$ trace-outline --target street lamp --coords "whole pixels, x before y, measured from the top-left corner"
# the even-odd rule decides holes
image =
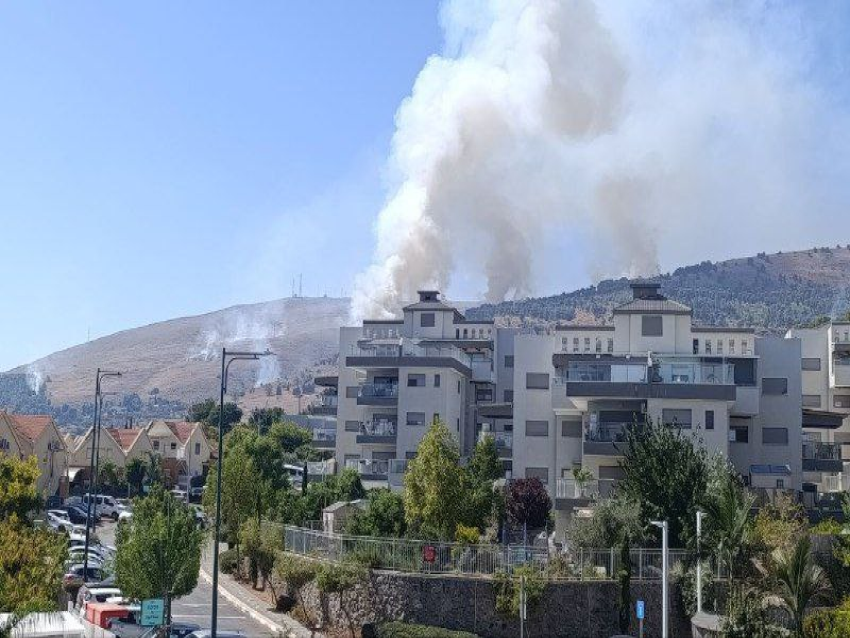
[[[698,615],[702,613],[702,567],[701,544],[702,521],[705,513],[701,511],[696,511],[696,534],[697,552],[696,579],[697,613]]]
[[[223,447],[223,420],[225,395],[227,388],[227,380],[230,364],[235,361],[254,360],[259,360],[260,357],[269,356],[273,354],[269,349],[263,352],[241,351],[232,351],[228,352],[226,348],[222,348],[221,364],[221,377],[218,434],[218,453],[216,487],[216,509],[213,552],[214,550],[213,564],[211,638],[217,638],[218,598],[218,584],[219,542],[221,519],[221,503]]]
[[[87,504],[86,529],[85,537],[83,581],[88,582],[88,563],[90,539],[90,531],[92,523],[93,502],[96,497],[92,493],[96,486],[99,467],[99,446],[100,414],[102,407],[102,379],[109,377],[120,377],[122,373],[98,368],[96,374],[96,386],[94,406],[94,415],[92,431],[92,442],[90,466],[90,474]]]
[[[662,631],[661,638],[668,638],[668,521],[651,521],[652,525],[662,530]]]

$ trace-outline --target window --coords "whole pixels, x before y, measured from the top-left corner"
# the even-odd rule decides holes
[[[730,426],[729,433],[729,441],[732,443],[748,443],[749,437],[748,438],[749,430],[746,426]]]
[[[434,387],[440,387],[441,383],[441,378],[440,374],[435,374],[434,377]]]
[[[802,397],[802,406],[810,408],[821,408],[821,396],[816,394],[817,395],[811,395],[803,394]]]
[[[839,408],[850,408],[850,395],[834,395],[834,407]]]
[[[735,340],[733,339],[729,339],[729,354],[731,355],[735,354]]]
[[[172,451],[177,449],[177,444],[176,442],[172,442],[171,444],[170,442],[170,450],[172,450]]]
[[[434,424],[440,421],[441,421],[441,417],[440,413],[433,413],[431,423]]]
[[[425,387],[425,374],[408,374],[407,379],[407,387]]]
[[[8,440],[4,438],[0,438],[0,450],[8,451],[10,448],[10,444]]]
[[[514,366],[514,356],[512,355],[505,355],[504,360],[504,367],[507,368],[513,368]]]
[[[597,353],[601,353],[602,351],[602,342],[601,338],[597,337],[595,341],[595,352]]]
[[[573,341],[573,352],[579,352],[580,349],[579,344],[579,338],[574,336]]]
[[[194,448],[194,453],[196,456],[200,455],[201,451],[201,444],[197,442],[196,441]]]
[[[746,339],[742,339],[741,344],[741,354],[744,355],[749,354],[749,349],[748,342]]]
[[[457,382],[457,391],[459,395],[461,392],[461,382],[459,379]]]
[[[764,427],[762,430],[762,443],[766,445],[788,445],[788,428],[768,427]]]
[[[160,443],[158,440],[154,440],[153,443],[153,449],[155,450],[159,450],[160,448]]]
[[[420,313],[420,327],[435,327],[435,313],[430,312],[428,313]]]
[[[344,457],[344,461],[346,466],[348,465],[348,461],[359,461],[360,459],[359,455],[357,454],[345,454]]]
[[[717,348],[716,353],[719,355],[723,354],[723,340],[718,338],[717,343]]]
[[[705,348],[705,354],[712,354],[712,343],[710,340],[706,339],[704,344]]]
[[[666,408],[662,410],[662,421],[667,426],[676,426],[682,428],[691,428],[692,424],[692,411],[689,409],[670,409]]]
[[[713,430],[715,425],[715,415],[714,410],[705,410],[705,430]]]
[[[784,479],[776,479],[776,488],[779,489],[784,489],[785,485],[784,484]]]
[[[697,339],[693,339],[692,342],[692,350],[693,354],[699,354],[699,340]]]
[[[357,398],[359,394],[359,386],[347,386],[345,393],[346,398]]]
[[[344,428],[346,432],[360,432],[360,422],[356,420],[346,420],[345,423]]]
[[[525,477],[529,479],[531,478],[535,478],[539,479],[542,483],[547,484],[548,482],[548,469],[545,467],[526,467]]]
[[[549,389],[549,373],[526,373],[526,389]]]
[[[525,436],[530,437],[544,437],[548,436],[548,430],[549,422],[544,420],[526,420]]]
[[[762,379],[762,395],[788,395],[788,382],[787,378],[772,378],[766,377]]]
[[[802,358],[801,362],[801,366],[803,371],[821,371],[821,358]]]
[[[562,430],[561,437],[578,438],[582,438],[583,430],[581,417],[577,417],[575,418],[569,418],[562,421]]]
[[[407,425],[412,426],[424,426],[426,418],[424,412],[407,412],[406,419]]]
[[[591,341],[590,337],[585,337],[584,340],[584,352],[589,353],[591,350]]]
[[[614,349],[614,339],[612,338],[608,338],[607,341],[607,352],[609,353],[613,353]]]
[[[513,390],[509,390],[505,389],[503,393],[503,400],[505,403],[509,403],[513,402],[513,399],[514,395]]]
[[[456,328],[456,339],[460,339],[460,329],[458,328]]]
[[[643,315],[641,318],[642,336],[647,337],[658,337],[663,336],[663,317],[659,315]]]

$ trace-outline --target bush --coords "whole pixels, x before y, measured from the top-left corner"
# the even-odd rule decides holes
[[[850,599],[846,599],[841,605],[833,609],[820,610],[807,615],[804,621],[804,638],[850,638]]]
[[[504,617],[518,617],[520,604],[521,577],[525,579],[525,588],[527,611],[530,612],[537,606],[541,599],[546,585],[541,576],[534,568],[527,566],[514,568],[512,576],[502,572],[496,574],[494,586],[495,594],[495,611]]]
[[[380,625],[376,629],[375,634],[376,638],[478,638],[476,634],[466,632],[449,630],[437,627],[424,625],[408,624],[394,621]]]
[[[229,549],[219,553],[219,568],[222,573],[227,574],[232,574],[237,571],[238,565],[238,557],[235,549]]]
[[[316,572],[316,585],[320,592],[328,594],[335,593],[339,594],[351,589],[366,578],[366,572],[362,566],[356,563],[343,563],[339,564],[331,563],[323,563],[318,568]]]

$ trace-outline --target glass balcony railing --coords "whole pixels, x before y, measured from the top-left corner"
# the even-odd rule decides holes
[[[584,481],[578,481],[573,478],[561,478],[556,480],[556,498],[561,499],[586,499],[607,498],[612,494],[616,483],[613,479],[595,479]]]
[[[395,421],[385,420],[372,420],[370,421],[362,422],[360,426],[360,434],[368,436],[395,436],[397,433],[397,424]]]
[[[391,459],[389,461],[388,470],[389,474],[394,474],[403,475],[407,471],[409,462],[407,459]]]
[[[336,436],[336,430],[332,429],[313,429],[313,441],[320,442],[335,442]]]
[[[398,397],[398,384],[376,383],[368,383],[360,386],[358,393],[358,397],[363,398],[394,398]]]
[[[734,384],[734,364],[726,363],[699,363],[684,362],[680,363],[662,363],[649,367],[645,364],[634,363],[622,364],[592,363],[577,363],[569,364],[565,374],[556,377],[556,383],[579,382],[640,383],[646,382],[672,384]]]
[[[387,476],[389,469],[389,460],[357,459],[349,459],[345,461],[345,469],[353,468],[361,475],[372,475]]]
[[[602,442],[606,443],[617,442],[624,442],[626,439],[626,430],[635,424],[632,423],[618,422],[616,423],[593,423],[585,424],[585,440],[593,442]]]
[[[495,441],[496,447],[498,449],[512,449],[513,437],[512,432],[489,432],[483,431],[479,433],[478,439],[480,443],[488,437],[492,437]]]
[[[813,442],[803,442],[803,459],[812,460],[842,460],[841,445],[833,443]]]
[[[334,393],[335,394],[326,394],[324,393],[320,395],[320,404],[322,407],[333,408],[338,408],[338,395]]]
[[[452,358],[470,368],[473,364],[472,358],[464,350],[449,344],[420,342],[408,339],[403,339],[393,343],[362,343],[349,349],[348,355],[360,357],[429,357]]]

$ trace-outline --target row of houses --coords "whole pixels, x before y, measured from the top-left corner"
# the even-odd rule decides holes
[[[397,487],[429,424],[439,418],[455,435],[465,456],[482,437],[494,437],[508,478],[537,477],[546,485],[563,520],[592,501],[611,493],[623,474],[619,465],[628,426],[650,419],[680,428],[698,443],[727,457],[747,483],[768,497],[777,491],[792,491],[811,506],[848,487],[850,448],[850,324],[835,322],[814,330],[792,330],[784,337],[759,336],[753,328],[694,325],[692,309],[663,295],[657,283],[633,284],[633,299],[614,309],[610,325],[567,325],[539,334],[468,319],[441,299],[438,291],[420,291],[418,301],[405,307],[399,319],[366,320],[359,326],[341,328],[339,376],[316,380],[325,387],[320,406],[337,415],[335,454],[337,466],[355,468],[369,485]]]
[[[21,415],[0,411],[0,454],[14,455],[22,458],[37,457],[40,473],[37,486],[43,497],[66,496],[75,489],[88,483],[91,457],[93,429],[80,436],[62,434],[51,417],[46,415]],[[143,427],[101,428],[98,449],[101,464],[109,462],[122,470],[130,460],[135,458],[147,461],[151,454],[161,457],[166,479],[173,485],[187,486],[192,477],[203,475],[214,453],[201,424],[179,421],[154,420]]]

